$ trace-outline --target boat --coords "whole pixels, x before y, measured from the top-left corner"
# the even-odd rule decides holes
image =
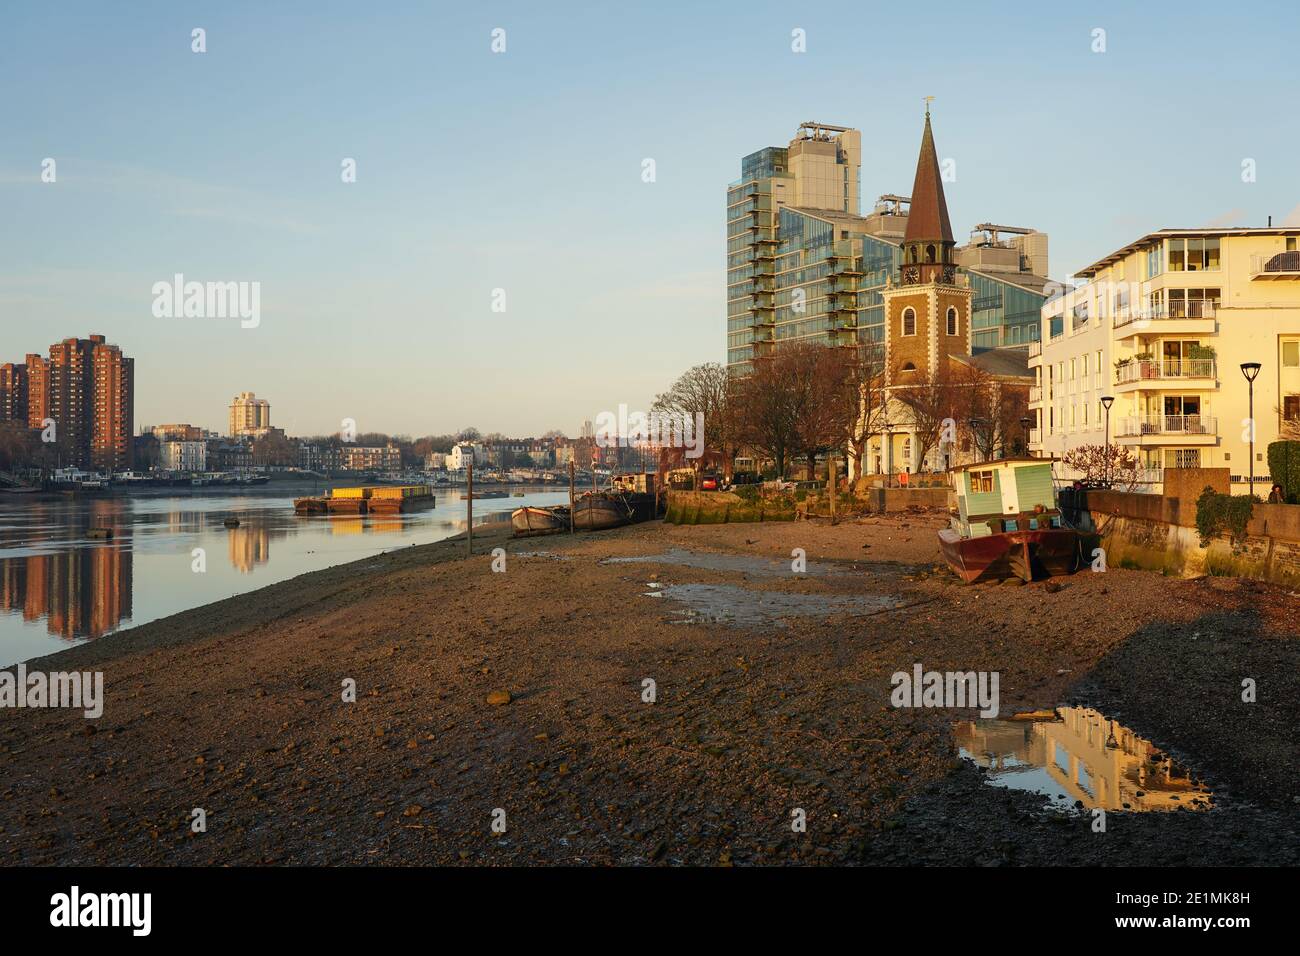
[[[509,497],[509,492],[501,491],[475,491],[472,495],[473,500],[488,499],[496,499]],[[469,500],[472,496],[468,493],[461,493],[460,500]]]
[[[951,526],[938,532],[940,550],[950,568],[966,583],[1017,577],[1027,583],[1036,577],[1070,574],[1078,565],[1081,543],[1079,533],[1063,521],[1056,499],[1052,475],[1052,459],[1030,458],[1012,458],[955,467],[948,472],[957,500],[956,513],[952,515]]]
[[[386,485],[343,487],[334,489],[324,496],[310,496],[294,499],[294,508],[297,515],[317,515],[321,514],[361,516],[369,514],[376,515],[393,515],[436,507],[436,497],[429,485]]]
[[[634,519],[634,512],[623,495],[601,492],[593,493],[589,492],[580,497],[574,504],[573,521],[576,530],[603,530],[631,523]]]
[[[541,508],[525,506],[512,512],[511,523],[516,536],[545,534],[569,530],[569,510],[563,507]]]

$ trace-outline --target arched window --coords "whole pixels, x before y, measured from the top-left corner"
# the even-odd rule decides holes
[[[903,438],[901,453],[901,458],[904,471],[911,472],[913,468],[912,453],[912,440],[910,435]]]
[[[928,245],[926,248],[926,262],[931,263],[936,262],[935,257],[936,251],[934,245]]]
[[[908,254],[909,262],[914,263],[918,263],[918,251],[916,246],[911,246],[908,250]]]
[[[902,316],[902,334],[906,336],[916,335],[916,314],[913,308],[908,307],[904,309]]]
[[[900,371],[915,371],[915,365],[911,362],[907,362],[902,365]]]
[[[949,307],[947,311],[947,335],[955,337],[958,333],[958,314],[955,307]]]

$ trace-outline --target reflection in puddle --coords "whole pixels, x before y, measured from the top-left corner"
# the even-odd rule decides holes
[[[1153,744],[1093,709],[1063,706],[1056,711],[1057,719],[1029,721],[994,719],[958,722],[954,728],[960,755],[987,769],[988,784],[1045,794],[1059,807],[1074,807],[1076,800],[1088,809],[1137,811],[1189,809],[1207,809],[1212,799],[1207,787]]]
[[[751,573],[761,575],[789,575],[793,573],[790,559],[689,551],[684,549],[673,548],[664,553],[655,555],[616,557],[606,558],[601,564],[644,563],[656,563],[712,570]],[[810,576],[823,576],[846,573],[848,568],[825,562],[808,561],[805,573]]]
[[[868,613],[896,607],[900,604],[895,597],[880,595],[815,595],[768,591],[756,591],[732,585],[692,584],[669,584],[661,586],[653,581],[645,596],[659,598],[666,597],[683,604],[682,616],[670,623],[721,623],[738,626],[779,625],[783,617],[829,615],[839,613]]]

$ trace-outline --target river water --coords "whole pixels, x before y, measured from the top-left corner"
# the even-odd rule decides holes
[[[312,492],[271,487],[245,492],[186,492],[163,496],[114,496],[35,501],[25,496],[0,496],[0,667],[47,654],[65,647],[309,572],[414,544],[433,543],[465,530],[466,508],[461,489],[437,489],[437,507],[422,512],[388,517],[297,517],[292,510],[293,497]],[[474,501],[475,523],[508,519],[509,512],[521,506],[567,503],[568,491],[551,488],[511,488],[525,496]],[[112,528],[111,540],[95,540],[86,536],[89,528]],[[240,518],[239,528],[226,528],[222,522],[231,515]]]

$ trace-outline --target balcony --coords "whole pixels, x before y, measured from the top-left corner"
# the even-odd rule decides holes
[[[1117,387],[1132,386],[1154,388],[1165,387],[1154,383],[1171,381],[1201,380],[1205,383],[1198,387],[1211,387],[1217,376],[1216,363],[1214,359],[1163,359],[1159,360],[1133,360],[1116,368],[1115,383]]]
[[[1029,429],[1028,444],[1033,445],[1041,444],[1042,436],[1042,429],[1035,427]]]
[[[1042,351],[1042,345],[1041,341],[1030,341],[1028,348],[1028,355],[1030,359],[1041,355]]]
[[[1040,385],[1029,386],[1028,401],[1030,404],[1039,403],[1042,401],[1043,393],[1043,387]]]
[[[1274,281],[1300,279],[1300,251],[1291,250],[1269,256],[1259,255],[1252,256],[1250,272],[1252,280]]]
[[[1217,419],[1211,416],[1195,415],[1151,415],[1125,417],[1118,420],[1115,433],[1117,438],[1139,438],[1161,436],[1175,437],[1181,439],[1204,438],[1213,439],[1217,437]]]
[[[1172,301],[1159,307],[1127,311],[1115,315],[1112,324],[1118,340],[1149,332],[1162,335],[1203,335],[1216,333],[1217,304],[1211,300]],[[1159,323],[1158,327],[1153,328],[1153,323]]]

